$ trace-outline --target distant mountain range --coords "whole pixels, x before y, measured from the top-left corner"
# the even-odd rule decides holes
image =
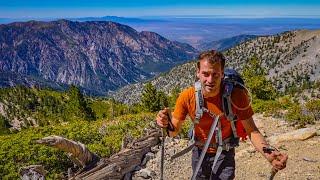
[[[170,40],[187,43],[198,49],[201,49],[203,43],[209,43],[213,41],[218,41],[222,39],[228,38],[245,34],[250,35],[272,35],[286,31],[290,31],[300,29],[320,29],[320,22],[318,18],[252,18],[225,16],[181,16],[177,17],[173,16],[143,17],[134,18],[130,17],[106,16],[101,17],[88,17],[70,18],[67,20],[76,21],[112,21],[127,25],[138,31],[149,31],[154,32]],[[23,18],[18,19],[0,18],[0,23],[4,23],[17,22],[33,20],[42,21],[56,21],[57,18]]]
[[[201,44],[199,47],[200,50],[204,50],[215,49],[220,51],[224,51],[233,47],[244,42],[255,38],[259,36],[253,35],[238,35],[240,36],[236,36],[219,40],[218,41],[206,42],[201,43]]]
[[[161,19],[156,19],[150,18],[144,19],[146,18],[140,18],[112,16],[103,16],[101,17],[88,17],[68,18],[64,18],[65,20],[82,22],[89,21],[110,21],[119,23],[123,24],[138,23],[155,23],[168,22],[167,20]],[[34,20],[37,21],[49,22],[52,21],[57,21],[60,19],[58,18],[0,18],[0,24],[4,24],[16,22],[25,22]]]
[[[154,17],[158,20],[164,20],[167,22],[139,23],[125,23],[139,31],[150,31],[155,32],[169,39],[187,43],[200,50],[203,43],[221,40],[227,38],[245,34],[250,35],[255,35],[259,36],[272,35],[286,31],[290,31],[300,29],[320,29],[320,22],[318,18],[243,18],[239,17],[237,18],[225,16],[209,17],[180,17]]]
[[[152,19],[134,18],[127,17],[111,16],[105,16],[101,17],[92,17],[74,18],[67,18],[67,20],[76,21],[84,22],[85,21],[110,21],[119,23],[123,24],[140,23],[160,23],[169,22],[166,20],[156,19]]]
[[[13,85],[18,82],[31,85],[38,81],[39,82],[67,85],[74,84],[90,91],[91,94],[98,94],[102,95],[111,90],[114,90],[128,84],[145,80],[161,72],[169,70],[173,66],[192,60],[199,52],[190,45],[171,41],[153,32],[139,32],[128,26],[112,22],[99,21],[85,22],[74,22],[66,20],[60,20],[58,21],[46,22],[32,21],[20,23],[13,23],[5,25],[0,25],[0,71],[2,74],[0,86],[4,86]],[[20,80],[14,79],[19,77]]]
[[[256,37],[223,52],[227,59],[227,67],[235,69],[241,72],[243,67],[248,61],[251,58],[255,56],[261,61],[261,65],[267,70],[268,77],[273,83],[273,84],[278,90],[283,91],[291,87],[300,87],[315,82],[320,82],[320,30],[316,30],[312,31],[308,30],[302,30],[298,31],[291,31],[271,36]],[[196,62],[194,61],[181,65],[177,66],[169,72],[157,77],[150,81],[156,88],[170,94],[173,88],[177,87],[183,89],[194,84],[196,72]],[[112,95],[117,100],[124,103],[131,104],[139,102],[144,83],[136,83],[122,88]],[[316,90],[320,94],[320,90]]]

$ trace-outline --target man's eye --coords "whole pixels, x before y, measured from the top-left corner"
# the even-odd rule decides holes
[[[206,77],[210,76],[209,75],[209,73],[205,72],[201,73]]]
[[[220,75],[217,73],[213,73],[212,76],[214,77],[218,77]]]

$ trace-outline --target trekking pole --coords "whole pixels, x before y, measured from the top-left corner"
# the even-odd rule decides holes
[[[160,180],[163,180],[164,168],[164,159],[165,147],[165,143],[166,135],[168,135],[168,131],[170,130],[173,131],[174,129],[174,127],[171,121],[172,117],[171,116],[171,112],[169,108],[168,119],[168,127],[166,128],[162,128],[162,135],[161,152],[161,156],[160,173]]]
[[[269,178],[267,179],[269,180],[273,180],[274,178],[274,177],[278,171],[276,169],[272,168],[270,174]]]
[[[165,128],[162,128],[162,136],[161,151],[161,157],[160,172],[160,180],[163,180],[164,164],[164,156],[165,146],[166,130]]]

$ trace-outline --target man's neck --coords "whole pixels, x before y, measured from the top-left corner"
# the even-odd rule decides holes
[[[219,90],[212,92],[205,92],[203,89],[203,92],[204,98],[215,97],[218,95],[219,95],[220,90],[219,92]]]

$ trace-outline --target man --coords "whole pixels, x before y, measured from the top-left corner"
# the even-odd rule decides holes
[[[201,83],[202,93],[204,100],[204,104],[209,111],[216,115],[223,114],[221,101],[222,91],[221,85],[224,74],[225,57],[219,52],[213,50],[204,52],[199,55],[196,74]],[[253,112],[251,107],[249,98],[245,90],[239,88],[235,88],[232,93],[231,97],[234,113],[245,131],[244,135],[240,133],[240,138],[248,135],[253,145],[272,165],[274,169],[279,170],[286,168],[287,155],[276,151],[265,153],[262,149],[270,146],[268,144],[257,128],[252,118]],[[198,179],[233,179],[235,175],[235,161],[234,157],[235,153],[234,148],[228,150],[223,150],[216,165],[213,170],[211,169],[216,151],[217,152],[215,138],[212,138],[210,145],[206,153],[196,177]],[[177,136],[187,115],[189,115],[194,122],[195,118],[196,104],[195,87],[190,87],[182,92],[177,99],[171,122],[173,126],[173,131],[169,131],[169,136]],[[195,125],[194,131],[196,141],[200,142],[192,149],[192,169],[195,171],[203,146],[207,138],[211,126],[213,122],[212,118],[208,112],[205,112],[201,118],[199,124]],[[171,113],[167,107],[159,112],[156,118],[157,123],[160,127],[164,128],[168,127],[169,122],[168,121],[169,117],[167,113]],[[226,140],[232,136],[232,129],[229,121],[223,116],[220,120],[222,132],[222,139]]]

